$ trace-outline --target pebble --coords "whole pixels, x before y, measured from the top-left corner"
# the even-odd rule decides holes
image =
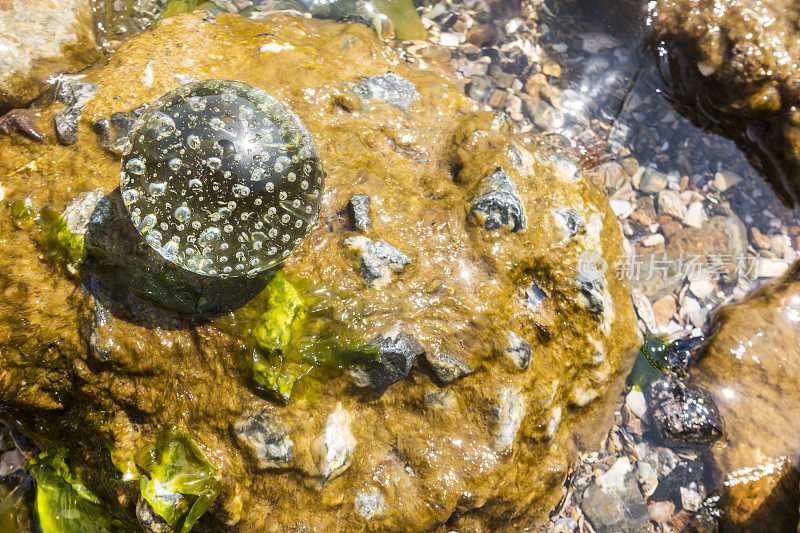
[[[15,449],[15,450],[4,452],[0,458],[0,478],[8,475],[18,470],[23,469],[25,460],[20,451]]]
[[[632,214],[634,210],[634,206],[627,200],[616,199],[609,201],[610,206],[616,217],[620,219],[626,219]]]
[[[689,286],[689,291],[700,300],[705,300],[716,288],[716,284],[709,279],[699,279],[690,281]]]
[[[638,189],[649,194],[655,194],[666,188],[670,178],[665,174],[653,168],[648,168],[644,170],[638,185]]]
[[[663,234],[659,233],[655,233],[647,236],[641,242],[642,245],[646,247],[653,247],[663,245],[665,244],[665,238]]]
[[[608,34],[600,33],[584,33],[579,36],[582,40],[582,47],[584,52],[592,53],[595,54],[603,50],[616,47],[621,44],[618,40]]]
[[[641,420],[646,420],[647,412],[646,400],[643,392],[632,389],[626,396],[625,400],[625,404],[635,416]]]
[[[621,162],[622,167],[629,176],[633,176],[638,172],[639,168],[639,163],[637,159],[632,157],[626,157]]]
[[[442,32],[439,38],[439,45],[447,47],[457,47],[460,43],[461,35],[451,32]]]
[[[645,497],[650,497],[656,489],[658,485],[658,476],[654,468],[647,461],[637,461],[637,472],[642,492]]]
[[[706,219],[706,215],[702,203],[698,201],[690,203],[683,218],[683,223],[688,226],[699,229],[701,228],[703,223]]]
[[[525,108],[529,116],[536,126],[545,131],[553,131],[559,129],[564,126],[565,118],[563,112],[556,109],[551,105],[539,99],[529,97],[524,100]]]
[[[679,192],[671,189],[666,189],[658,193],[657,201],[657,205],[660,213],[669,215],[679,220],[683,220],[686,214],[687,209],[682,200]]]
[[[684,509],[691,512],[695,512],[699,510],[702,505],[703,499],[699,493],[686,487],[681,487],[680,492],[681,504]]]
[[[648,511],[651,519],[660,524],[668,522],[674,514],[675,510],[675,505],[670,501],[662,501],[660,502],[651,502],[648,506]]]
[[[712,184],[718,191],[725,192],[730,188],[738,184],[742,181],[742,177],[735,173],[723,170],[716,173],[714,178]]]
[[[660,327],[666,326],[677,311],[677,304],[675,298],[672,294],[668,294],[659,299],[652,304],[653,311],[655,316],[656,324]]]
[[[750,239],[752,243],[756,248],[763,249],[769,249],[771,245],[771,241],[769,237],[763,234],[757,227],[754,226],[750,228]]]
[[[766,258],[763,257],[758,260],[755,273],[758,278],[773,278],[781,276],[788,270],[789,266],[787,262],[781,260]]]

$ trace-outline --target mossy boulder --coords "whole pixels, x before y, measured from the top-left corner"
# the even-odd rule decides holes
[[[83,80],[98,87],[79,115],[76,144],[59,145],[49,125],[60,104],[41,109],[42,145],[15,135],[0,142],[0,180],[11,208],[0,226],[0,419],[17,422],[44,447],[66,447],[83,468],[86,484],[101,501],[116,501],[149,525],[170,519],[171,511],[141,504],[141,476],[157,475],[141,455],[177,430],[215,493],[203,493],[202,530],[358,529],[409,530],[532,525],[556,504],[574,449],[605,434],[609,408],[639,342],[628,291],[612,270],[580,269],[586,254],[613,264],[621,250],[618,225],[604,198],[571,160],[512,132],[503,116],[480,111],[440,73],[413,69],[362,25],[273,15],[256,22],[232,15],[199,13],[169,17],[128,42]],[[327,174],[320,221],[275,274],[219,280],[189,273],[160,257],[140,238],[121,205],[118,191],[120,159],[94,124],[131,125],[121,118],[187,79],[235,79],[263,89],[293,110],[311,131]],[[370,196],[370,224],[354,232],[347,205],[356,194]],[[44,237],[40,221],[19,216],[19,205],[36,214],[46,207],[63,214]],[[559,225],[564,209],[573,210],[583,223],[567,236]],[[446,360],[459,375],[443,374],[429,362]],[[177,528],[197,518],[196,513],[174,520]]]

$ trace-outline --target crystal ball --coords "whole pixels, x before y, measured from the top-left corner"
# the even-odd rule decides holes
[[[262,90],[244,83],[227,80],[207,80],[186,84],[165,94],[149,107],[136,122],[124,151],[121,174],[121,195],[133,224],[151,247],[167,260],[198,274],[219,277],[253,275],[276,266],[291,253],[308,233],[318,218],[324,184],[324,174],[318,150],[307,128],[289,108]]]

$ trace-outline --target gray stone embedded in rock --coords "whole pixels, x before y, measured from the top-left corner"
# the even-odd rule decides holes
[[[68,108],[54,114],[53,118],[56,135],[58,142],[63,145],[70,145],[75,144],[78,140],[78,121],[80,116],[80,112],[74,108]]]
[[[58,81],[55,91],[55,99],[66,106],[64,109],[54,114],[53,120],[58,140],[62,145],[71,145],[76,143],[78,139],[78,121],[83,108],[94,96],[98,88],[95,84],[68,77],[64,77]]]
[[[494,447],[497,451],[504,452],[511,449],[516,439],[520,427],[526,411],[526,406],[524,397],[519,390],[510,386],[504,388],[499,391],[496,397],[496,403],[492,413],[493,423]]]
[[[556,208],[551,211],[556,223],[564,238],[568,239],[586,231],[586,222],[583,216],[578,210],[571,208]]]
[[[316,441],[313,446],[312,452],[315,458],[319,476],[324,484],[332,478],[341,474],[350,466],[356,442],[350,430],[352,419],[351,415],[338,403],[335,410],[328,416],[323,432]]]
[[[93,129],[100,137],[101,143],[105,149],[118,156],[122,156],[125,147],[133,129],[135,123],[139,116],[147,109],[147,105],[141,105],[129,112],[116,112],[111,115],[109,119],[104,118],[99,120],[93,125]]]
[[[457,358],[446,351],[438,349],[425,353],[426,358],[431,367],[439,380],[446,384],[450,383],[461,377],[472,373],[473,369]]]
[[[261,470],[287,468],[291,463],[294,456],[294,444],[286,427],[282,424],[277,416],[265,409],[254,415],[238,421],[234,424],[234,431],[238,444],[252,460],[257,468]]]
[[[92,277],[87,282],[90,291],[93,295],[92,302],[93,303],[88,325],[88,329],[87,340],[90,351],[99,359],[104,362],[110,361],[115,348],[113,326],[113,320],[109,311],[101,302],[96,295],[99,291],[97,288],[97,280]]]
[[[344,246],[349,249],[360,253],[362,275],[367,285],[378,288],[383,287],[391,281],[392,275],[402,272],[412,261],[402,252],[382,239],[378,241],[373,241],[365,237],[358,236],[345,239]]]
[[[358,96],[363,100],[372,100],[379,99],[402,110],[407,112],[412,104],[419,98],[416,88],[411,82],[392,72],[387,72],[386,74],[364,77],[356,84],[344,82],[351,88],[352,92]]]
[[[380,492],[374,491],[368,492],[364,491],[357,494],[355,500],[355,509],[358,514],[367,520],[371,520],[375,516],[382,514],[384,512],[386,507],[384,498]]]
[[[668,374],[663,376],[649,386],[646,392],[647,403],[652,419],[658,430],[660,436],[667,442],[673,444],[710,444],[720,438],[723,432],[723,421],[715,402],[709,393],[686,380],[673,374]]]
[[[507,338],[507,345],[504,351],[515,364],[519,368],[522,370],[527,370],[529,365],[532,354],[532,347],[529,343],[512,331],[509,331]]]
[[[360,194],[352,196],[348,203],[348,211],[352,224],[355,229],[363,232],[367,230],[371,227],[370,212],[371,199],[369,195]]]
[[[96,213],[96,211],[108,209],[107,200],[104,202],[106,195],[105,190],[98,188],[79,195],[68,204],[62,214],[66,224],[72,233],[78,236],[84,236],[89,224],[93,221],[92,219],[102,215],[104,213]]]
[[[426,353],[424,348],[416,338],[401,329],[401,324],[396,324],[389,332],[377,336],[367,347],[371,349],[377,348],[376,360],[369,363],[362,369],[352,369],[351,373],[357,385],[363,387],[370,387],[378,391],[383,391],[391,385],[403,379],[411,369],[416,358]]]
[[[649,524],[649,515],[647,505],[637,483],[636,477],[627,458],[621,458],[614,464],[610,470],[593,481],[584,492],[581,508],[594,529],[598,533],[638,533],[642,531],[646,531]]]
[[[527,226],[526,216],[517,185],[508,175],[503,168],[497,167],[494,173],[482,179],[479,185],[477,193],[469,206],[469,212],[473,219],[486,230],[490,231],[505,227],[512,232],[524,231]]]

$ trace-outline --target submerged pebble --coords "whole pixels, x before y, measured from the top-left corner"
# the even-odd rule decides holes
[[[121,187],[123,200],[137,229],[151,246],[166,259],[196,273],[219,277],[250,275],[272,268],[292,252],[315,223],[319,212],[324,176],[317,147],[300,119],[284,105],[260,89],[238,82],[222,80],[210,80],[188,84],[169,92],[151,106],[137,121],[122,162]]]

